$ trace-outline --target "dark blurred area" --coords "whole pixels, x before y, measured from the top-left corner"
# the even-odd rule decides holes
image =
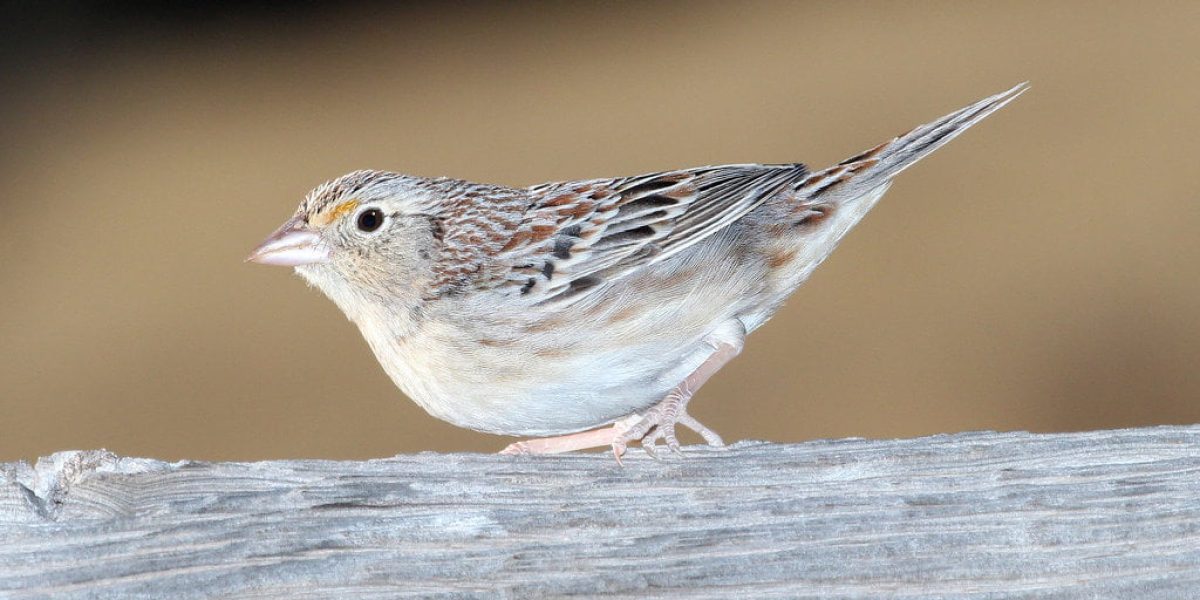
[[[330,302],[285,270],[242,264],[245,253],[287,217],[310,187],[355,168],[376,168],[518,185],[724,163],[802,161],[820,168],[1022,80],[1033,90],[908,172],[773,321],[750,337],[746,352],[703,389],[692,411],[726,438],[795,441],[820,437],[901,437],[974,429],[1055,431],[1200,422],[1200,180],[1194,163],[1200,148],[1200,3],[885,3],[639,3],[585,4],[0,2],[0,210],[0,461],[94,447],[167,459],[360,458],[426,450],[496,451],[511,440],[456,429],[425,414],[393,388],[355,329]]]

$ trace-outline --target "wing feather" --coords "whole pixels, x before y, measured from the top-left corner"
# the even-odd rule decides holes
[[[527,297],[533,303],[574,302],[604,284],[629,275],[690,248],[738,220],[776,195],[798,188],[809,173],[802,164],[787,165],[730,165],[657,173],[627,178],[546,184],[529,188],[526,192],[534,199],[512,238],[524,242],[507,246],[501,259],[512,264],[512,269],[499,290]],[[553,227],[553,235],[534,235]]]

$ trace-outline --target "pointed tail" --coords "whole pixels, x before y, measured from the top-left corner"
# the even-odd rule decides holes
[[[802,184],[801,188],[811,199],[837,187],[839,197],[843,194],[852,197],[865,193],[885,184],[902,171],[942,146],[961,133],[1013,100],[1029,88],[1027,81],[1006,91],[984,99],[930,123],[916,128],[896,138],[843,161],[839,164],[814,174]]]

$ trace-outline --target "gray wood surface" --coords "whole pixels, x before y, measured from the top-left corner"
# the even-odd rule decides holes
[[[657,462],[632,449],[623,469],[603,454],[533,458],[431,453],[362,462],[290,461],[247,463],[166,462],[118,457],[102,451],[58,453],[31,466],[21,462],[0,466],[0,598],[398,597],[532,597],[607,594],[632,597],[811,598],[1200,598],[1200,427],[1162,427],[1072,434],[972,433],[890,441],[843,440],[787,445],[743,442],[726,451],[689,447],[685,458]]]

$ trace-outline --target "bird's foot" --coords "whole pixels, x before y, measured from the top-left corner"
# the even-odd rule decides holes
[[[692,395],[686,386],[681,384],[637,421],[622,434],[614,438],[612,445],[613,452],[619,464],[629,442],[640,440],[642,448],[652,457],[658,458],[657,445],[661,439],[669,450],[676,454],[682,455],[681,446],[676,435],[676,425],[682,425],[698,433],[710,446],[723,447],[724,443],[720,436],[687,413],[686,406]]]

